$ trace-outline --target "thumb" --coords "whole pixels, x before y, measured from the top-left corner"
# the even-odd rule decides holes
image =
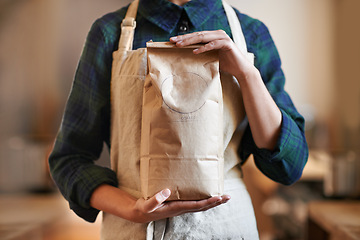
[[[171,194],[171,192],[169,189],[165,189],[159,192],[149,199],[145,201],[144,206],[144,210],[149,213],[153,212],[163,205],[164,202],[168,199]]]

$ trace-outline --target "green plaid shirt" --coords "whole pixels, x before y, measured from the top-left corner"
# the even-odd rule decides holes
[[[64,197],[68,200],[72,209],[80,216],[88,221],[94,221],[99,211],[91,208],[89,202],[93,190],[101,184],[107,183],[114,186],[118,185],[116,174],[112,170],[93,164],[100,156],[104,141],[110,148],[110,89],[112,54],[117,48],[120,32],[120,26],[127,8],[123,8],[117,11],[108,14],[95,21],[88,35],[79,63],[59,133],[49,161],[52,176]],[[258,168],[266,175],[275,181],[285,184],[291,184],[300,178],[308,156],[308,149],[304,135],[304,119],[296,110],[284,87],[285,80],[277,50],[267,28],[263,23],[237,11],[248,47],[249,51],[255,54],[255,65],[259,70],[263,80],[282,113],[282,126],[280,136],[275,150],[271,152],[267,150],[257,148],[253,140],[250,129],[248,125],[238,150],[239,155],[244,162],[249,155],[253,154]],[[134,49],[144,47],[147,41],[168,41],[170,37],[180,34],[179,25],[185,18],[188,22],[189,32],[222,29],[231,36],[230,30],[221,0],[193,0],[181,7],[164,0],[140,0],[137,18],[137,26],[134,39]]]

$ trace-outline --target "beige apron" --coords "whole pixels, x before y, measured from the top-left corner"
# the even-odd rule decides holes
[[[253,209],[249,195],[241,179],[242,175],[236,151],[243,132],[238,126],[245,118],[245,114],[240,87],[236,79],[227,74],[221,74],[221,81],[223,90],[224,110],[224,121],[223,125],[224,139],[224,173],[225,177],[224,192],[232,197],[228,203],[205,212],[194,213],[144,224],[134,223],[104,212],[101,233],[101,239],[105,240],[134,239],[249,239],[259,239]],[[120,188],[137,198],[141,198],[139,173],[140,161],[140,145],[143,85],[147,71],[147,63],[146,48],[132,50],[132,45],[135,26],[135,18],[139,0],[135,0],[130,6],[121,27],[122,27],[118,50],[113,53],[113,60],[111,88],[111,167],[117,174]],[[227,3],[223,2],[235,42],[244,54],[248,55],[249,59],[253,60],[253,55],[247,52],[245,40],[236,13]]]

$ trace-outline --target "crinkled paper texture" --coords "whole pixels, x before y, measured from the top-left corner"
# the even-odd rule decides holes
[[[148,71],[145,81],[143,97],[141,139],[140,156],[140,170],[141,190],[144,198],[148,198],[165,188],[169,188],[173,192],[168,200],[197,200],[223,194],[223,101],[219,70],[218,51],[213,51],[196,55],[192,52],[193,48],[179,48],[167,43],[152,43],[147,49]]]

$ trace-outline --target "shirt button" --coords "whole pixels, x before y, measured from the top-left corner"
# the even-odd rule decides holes
[[[179,31],[180,33],[184,33],[188,31],[189,31],[189,22],[185,20],[183,20],[180,25],[179,27]]]

